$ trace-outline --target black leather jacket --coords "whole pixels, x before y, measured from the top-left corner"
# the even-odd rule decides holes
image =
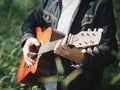
[[[102,76],[102,74],[104,67],[114,62],[116,58],[116,55],[113,53],[117,51],[117,44],[115,36],[116,32],[115,20],[114,17],[113,12],[113,8],[111,0],[82,0],[81,4],[80,4],[78,12],[74,20],[70,29],[70,33],[75,34],[79,33],[78,32],[87,30],[89,28],[93,29],[96,28],[102,28],[104,29],[103,34],[103,36],[101,44],[99,46],[99,52],[93,52],[92,54],[86,53],[85,54],[85,59],[83,63],[86,69],[86,70],[73,81],[69,84],[68,89],[69,90],[99,90]],[[57,2],[54,4],[52,3],[56,0],[44,0],[45,2],[38,8],[30,15],[23,25],[22,30],[22,36],[21,43],[23,47],[25,40],[29,38],[30,37],[35,37],[35,27],[39,26],[43,28],[48,28],[46,27],[51,26],[55,29],[58,22],[59,16],[61,11],[56,9],[56,7],[58,7],[59,2]],[[71,72],[74,68],[71,67],[71,63],[70,60],[66,60],[65,58],[62,58],[62,62],[65,69],[65,75],[67,75],[71,73]],[[45,12],[46,11],[52,14],[52,15]],[[51,17],[53,16],[51,15],[56,16],[55,17]]]

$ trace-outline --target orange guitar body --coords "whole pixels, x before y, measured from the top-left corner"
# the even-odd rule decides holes
[[[19,82],[24,83],[29,85],[33,85],[38,84],[40,83],[39,78],[42,76],[46,76],[50,75],[50,72],[52,67],[54,63],[54,54],[50,52],[48,53],[46,53],[38,55],[33,66],[29,67],[26,64],[24,60],[24,56],[22,55],[18,69],[17,73],[16,74],[16,81]],[[57,39],[64,37],[61,35],[59,35],[53,32],[52,28],[50,27],[43,31],[42,30],[40,27],[37,27],[36,30],[36,37],[41,44],[44,44],[49,42],[52,41],[53,37],[55,39]],[[55,38],[55,35],[57,35],[57,37]],[[54,34],[54,37],[51,36]],[[58,37],[59,36],[61,37]]]

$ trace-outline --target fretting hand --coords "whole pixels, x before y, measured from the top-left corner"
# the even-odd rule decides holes
[[[84,54],[80,51],[82,50],[75,47],[71,48],[66,44],[68,36],[66,35],[64,39],[59,41],[56,45],[54,49],[54,53],[55,53],[63,57],[71,60],[72,61],[73,61],[77,63],[83,62],[84,58]]]

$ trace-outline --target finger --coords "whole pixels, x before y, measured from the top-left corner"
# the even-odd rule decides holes
[[[40,44],[38,40],[36,39],[34,39],[34,42],[35,46],[39,46]]]
[[[24,63],[26,63],[28,67],[32,66],[33,65],[28,59],[24,61],[26,62]]]
[[[54,52],[58,51],[57,50],[61,45],[62,40],[59,40],[57,44],[55,45]]]
[[[68,37],[68,35],[66,35],[61,44],[62,44],[62,46],[66,45]]]
[[[25,44],[25,47],[29,47],[29,48],[34,45],[37,46],[38,46],[40,45],[39,41],[35,38],[32,37],[28,39],[27,40]]]
[[[29,67],[33,65],[35,61],[28,57],[25,57],[25,61],[28,67]]]
[[[29,67],[33,65],[34,61],[34,60],[31,58],[37,54],[35,53],[29,52],[25,52],[23,53],[24,55],[24,59],[26,63]]]
[[[25,45],[22,50],[23,50],[24,53],[28,53],[30,51],[28,46],[26,45]]]
[[[61,56],[65,56],[64,50],[61,45],[61,41],[59,41],[55,47],[54,52],[55,53]]]
[[[32,57],[36,56],[37,54],[38,53],[30,52],[29,52],[27,56],[31,58]]]
[[[56,51],[56,53],[62,56],[65,56],[65,52],[63,48],[61,47],[59,47]]]
[[[66,35],[61,44],[63,49],[66,51],[70,51],[72,49],[67,45],[68,35]]]

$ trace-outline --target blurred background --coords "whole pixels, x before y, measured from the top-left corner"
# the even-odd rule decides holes
[[[31,12],[32,11],[40,4],[41,0],[0,0],[0,90],[22,90],[21,86],[22,87],[23,87],[23,90],[39,90],[35,87],[32,87],[24,86],[21,84],[16,82],[15,78],[16,72],[20,59],[22,52],[21,48],[19,44],[21,32],[21,26],[23,23],[23,22]],[[119,51],[117,59],[115,63],[105,68],[104,75],[103,73],[103,78],[102,82],[103,90],[120,90],[120,0],[112,0],[113,2],[115,18],[116,18],[116,23],[117,33],[116,35],[119,47]]]

